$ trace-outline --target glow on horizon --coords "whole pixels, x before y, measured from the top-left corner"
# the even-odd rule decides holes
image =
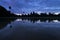
[[[42,13],[47,13],[45,14],[49,15],[49,12],[40,11],[36,11],[38,12],[34,12],[40,15]],[[21,14],[27,15],[31,13],[32,12],[28,13],[13,13],[17,15],[23,15]],[[50,12],[55,14],[53,15],[57,15],[60,14],[60,12]]]
[[[56,12],[58,13],[55,13],[55,15],[58,15],[60,12]]]
[[[17,15],[21,15],[23,14],[15,13]]]

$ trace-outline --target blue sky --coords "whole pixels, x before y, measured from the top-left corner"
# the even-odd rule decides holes
[[[60,11],[60,0],[0,0],[0,5],[4,6],[7,10],[10,5],[12,7],[11,11],[15,13],[30,12],[33,11],[56,11],[54,12],[59,11]]]

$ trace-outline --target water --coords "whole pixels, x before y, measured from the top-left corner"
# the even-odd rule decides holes
[[[0,40],[60,40],[60,21],[56,19],[53,20],[49,19],[44,19],[46,20],[42,19],[25,19],[17,18],[19,19],[13,18],[0,18]]]

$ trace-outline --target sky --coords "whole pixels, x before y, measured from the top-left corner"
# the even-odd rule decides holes
[[[60,0],[0,0],[0,5],[1,5],[7,9],[8,10],[9,10],[8,7],[11,6],[13,8],[9,11],[16,13],[21,13],[26,12],[29,13],[27,12],[37,11],[35,12],[43,11],[50,12],[48,11],[52,12],[56,12],[60,11]]]

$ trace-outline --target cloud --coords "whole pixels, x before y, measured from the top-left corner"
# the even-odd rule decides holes
[[[10,5],[12,7],[11,11],[14,12],[20,12],[18,13],[25,11],[25,12],[32,11],[40,11],[38,10],[42,11],[45,10],[43,11],[49,10],[53,11],[52,10],[60,9],[60,5],[58,4],[60,4],[60,0],[0,0],[0,5],[4,6],[7,10]]]
[[[43,8],[47,10],[48,9],[60,9],[60,7],[45,7],[47,8]]]

